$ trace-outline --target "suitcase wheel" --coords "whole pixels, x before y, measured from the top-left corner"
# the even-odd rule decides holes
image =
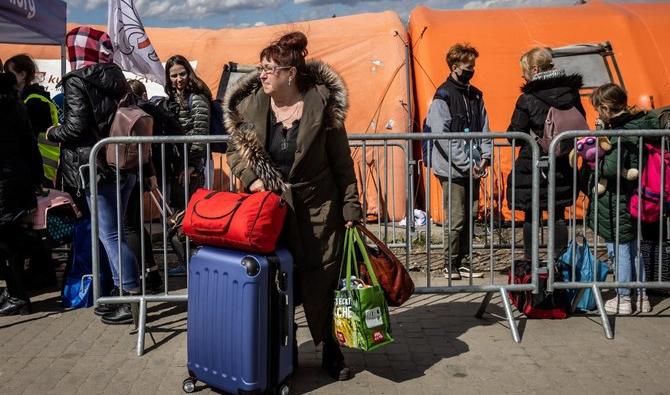
[[[277,394],[280,395],[289,395],[290,392],[289,387],[287,384],[281,384],[277,390]]]
[[[196,379],[191,377],[189,377],[183,381],[183,391],[186,393],[193,393],[195,389]]]

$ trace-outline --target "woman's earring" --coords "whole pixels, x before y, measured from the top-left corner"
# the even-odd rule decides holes
[[[288,86],[291,86],[292,80],[290,77],[288,80]]]

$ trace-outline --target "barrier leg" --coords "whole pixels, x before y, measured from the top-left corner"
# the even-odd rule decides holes
[[[597,306],[598,311],[602,322],[604,332],[607,339],[613,339],[613,335],[609,320],[604,308],[604,304],[601,292],[599,288],[594,284],[592,287],[592,291],[594,294]]]
[[[512,334],[513,339],[516,343],[520,343],[521,341],[516,323],[514,318],[512,308],[508,296],[507,290],[503,287],[501,287],[500,292],[505,312]]]
[[[139,306],[137,325],[138,332],[137,345],[137,356],[142,356],[144,352],[145,337],[146,327],[146,320],[147,308],[145,299],[141,299]]]
[[[487,292],[485,295],[484,299],[483,299],[477,312],[475,315],[476,318],[482,318],[483,314],[485,313],[488,306],[492,298],[493,294],[493,292]]]
[[[579,288],[575,296],[572,301],[572,303],[570,309],[570,313],[574,313],[577,305],[581,299],[586,289],[585,288],[581,288],[580,290]]]

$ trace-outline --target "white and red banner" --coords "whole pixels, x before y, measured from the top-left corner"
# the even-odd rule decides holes
[[[111,38],[114,49],[114,62],[119,65],[122,69],[144,77],[149,80],[164,85],[165,83],[165,71],[145,30],[134,4],[134,0],[109,0],[107,32]]]

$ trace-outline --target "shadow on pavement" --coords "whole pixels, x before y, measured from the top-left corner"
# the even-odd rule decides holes
[[[186,312],[187,308],[186,303],[177,303],[167,302],[165,303],[149,305],[147,309],[146,326],[145,351],[145,355],[164,345],[181,334],[186,334]],[[160,335],[157,342],[155,335]],[[138,333],[133,330],[132,334]]]
[[[423,295],[409,301],[405,307],[395,310],[391,316],[394,343],[376,351],[366,352],[355,350],[343,349],[347,363],[355,375],[365,371],[396,383],[400,383],[424,376],[429,369],[442,360],[454,357],[469,351],[468,345],[458,338],[471,328],[498,324],[507,325],[503,308],[495,304],[490,304],[484,317],[480,319],[473,317],[480,305],[478,301],[453,301],[454,297],[449,297],[442,295]],[[307,358],[307,365],[297,370],[292,379],[292,390],[296,393],[304,393],[315,390],[334,381],[320,368],[321,353],[310,340],[299,345],[301,361]],[[462,378],[465,373],[458,371],[446,373]],[[418,298],[423,299],[417,303]]]
[[[50,316],[62,314],[73,310],[67,310],[62,307],[59,290],[54,287],[30,292],[31,304],[31,314],[24,316],[16,316],[2,317],[4,322],[8,321],[8,323],[0,326],[0,330],[3,329],[43,319]]]

